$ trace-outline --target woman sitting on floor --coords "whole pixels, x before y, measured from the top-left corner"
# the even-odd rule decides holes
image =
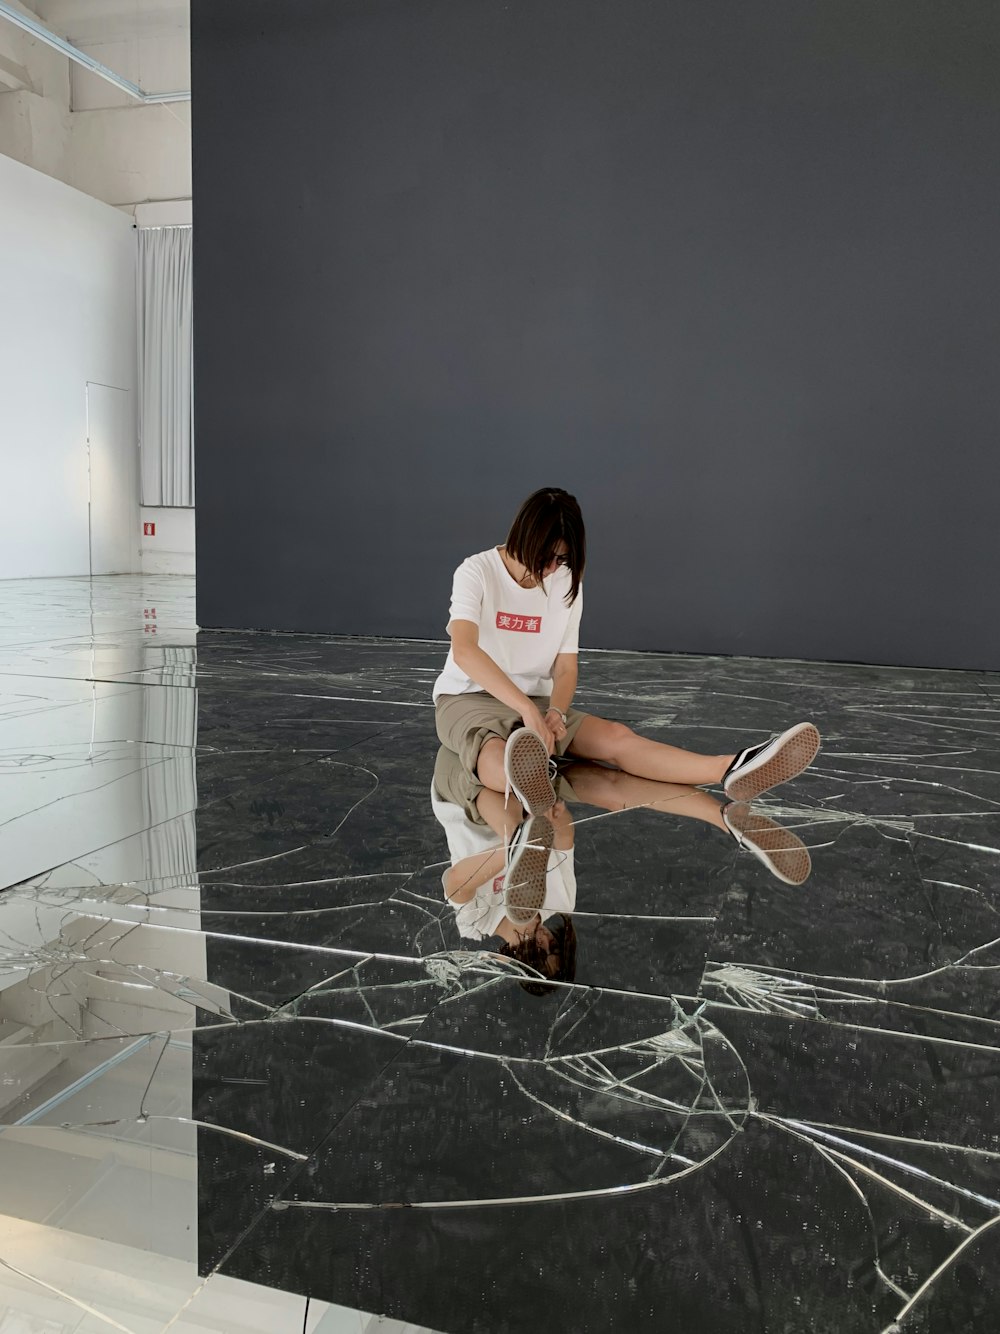
[[[801,722],[779,735],[733,753],[707,756],[643,737],[623,724],[574,710],[586,545],[584,522],[576,498],[559,488],[542,488],[521,505],[505,542],[470,557],[455,571],[448,628],[452,648],[433,689],[439,740],[458,756],[474,791],[480,787],[505,794],[513,790],[528,815],[543,814],[556,802],[548,760],[554,755],[599,761],[639,777],[692,786],[721,785],[731,800],[745,803],[802,772],[815,758],[821,742],[814,724]],[[469,817],[482,821],[472,800]]]

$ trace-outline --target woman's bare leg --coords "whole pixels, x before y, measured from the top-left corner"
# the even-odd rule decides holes
[[[487,788],[495,792],[504,793],[506,789],[506,779],[504,769],[504,760],[505,742],[498,737],[492,737],[481,746],[475,769],[479,780]]]
[[[697,819],[728,831],[721,814],[723,803],[708,793],[694,786],[664,783],[584,762],[573,765],[566,775],[576,797],[583,803],[612,811],[646,808],[672,815]]]
[[[589,715],[583,722],[569,748],[569,754],[580,758],[603,761],[636,776],[663,782],[695,786],[719,784],[734,758],[733,754],[716,756],[699,754],[641,737],[625,725]]]
[[[477,793],[476,804],[478,811],[489,827],[506,843],[524,818],[524,812],[518,799],[512,794],[506,801],[500,792],[485,787]]]

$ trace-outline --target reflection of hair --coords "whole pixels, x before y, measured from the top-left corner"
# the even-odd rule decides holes
[[[571,575],[571,589],[566,601],[571,606],[577,596],[586,561],[586,541],[584,524],[580,507],[575,497],[560,488],[542,488],[527,498],[518,510],[506,540],[506,550],[513,559],[523,564],[537,582],[542,583],[544,570],[554,557],[556,547],[560,539],[566,543],[567,567]]]
[[[554,981],[571,982],[575,980],[577,937],[570,916],[562,915],[560,927],[550,930],[554,940],[549,951],[538,940],[535,933],[519,938],[516,943],[505,945],[498,953],[515,959]],[[532,995],[544,995],[555,989],[539,979],[521,981],[521,986]],[[549,955],[558,955],[559,965],[553,973],[548,973],[547,964]]]

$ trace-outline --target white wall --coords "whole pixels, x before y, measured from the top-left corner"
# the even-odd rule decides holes
[[[87,451],[86,386],[89,381],[129,391],[133,425],[131,447],[135,449],[136,351],[135,277],[137,236],[126,215],[29,167],[0,154],[0,299],[4,315],[0,386],[0,578],[88,574],[90,570],[88,523],[89,487]],[[136,494],[132,567],[139,569],[138,498]],[[122,457],[123,473],[130,461]]]
[[[143,507],[141,511],[143,534],[141,541],[141,566],[143,574],[195,574],[195,510],[191,508],[161,508]],[[144,529],[148,522],[155,523],[155,535],[146,535]]]

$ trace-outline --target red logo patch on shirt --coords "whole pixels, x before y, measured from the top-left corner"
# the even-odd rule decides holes
[[[542,624],[542,617],[529,617],[503,612],[498,612],[496,618],[496,629],[526,633],[540,633]]]

